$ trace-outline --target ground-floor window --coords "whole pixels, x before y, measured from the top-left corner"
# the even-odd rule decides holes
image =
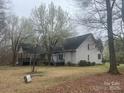
[[[88,62],[90,59],[90,55],[88,55]]]
[[[59,60],[63,60],[63,54],[59,54],[58,58],[59,56]]]
[[[98,59],[101,59],[101,54],[98,54]]]

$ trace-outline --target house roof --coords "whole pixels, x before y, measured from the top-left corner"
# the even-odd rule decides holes
[[[90,33],[88,34],[79,36],[66,39],[65,40],[63,45],[58,47],[55,47],[53,52],[55,53],[59,53],[64,51],[62,50],[67,51],[75,51],[75,49],[76,49],[88,38],[86,37],[92,36],[94,35]],[[40,54],[45,53],[45,49],[44,51],[43,48],[42,48],[39,46],[38,46],[34,48],[35,47],[31,44],[26,44],[22,43],[24,44],[19,44],[18,50],[19,50],[21,46],[23,50],[24,51],[28,53],[35,53]]]
[[[76,49],[85,41],[88,36],[93,35],[91,33],[89,34],[79,36],[66,39],[64,43],[64,50],[72,50]]]
[[[53,50],[53,53],[62,53],[63,51],[63,47],[61,46],[57,47],[56,46]]]
[[[26,44],[22,43],[18,45],[18,51],[21,47],[22,49],[22,50],[28,53],[35,54],[33,53],[39,54],[43,53],[43,51],[40,46],[36,46],[35,48],[32,44]]]

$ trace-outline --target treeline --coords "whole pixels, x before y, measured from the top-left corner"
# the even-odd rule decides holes
[[[57,45],[58,45],[63,42],[64,39],[68,37],[73,35],[71,21],[70,23],[70,18],[67,12],[63,11],[61,7],[59,6],[60,7],[55,6],[52,2],[47,6],[43,4],[41,4],[38,8],[32,9],[32,12],[30,17],[29,18],[19,17],[13,14],[7,14],[5,9],[6,5],[7,2],[4,0],[0,0],[0,40],[0,64],[9,64],[14,65],[16,64],[18,49],[18,45],[21,43],[29,43],[35,46],[36,45],[41,46],[46,52],[47,56],[50,62],[52,52],[54,47]]]
[[[100,36],[106,36],[108,39],[108,45],[109,57],[110,67],[108,72],[112,74],[119,74],[118,68],[117,65],[117,60],[116,56],[118,56],[117,49],[116,49],[117,47],[115,43],[116,43],[115,37],[122,38],[124,38],[124,0],[74,0],[77,1],[80,6],[83,12],[84,8],[85,8],[87,12],[82,17],[78,17],[78,23],[83,25],[84,26],[85,26],[91,30],[95,33],[96,33]]]
[[[115,47],[116,59],[118,64],[124,64],[124,39],[123,39],[116,37],[114,41],[115,43]],[[107,46],[108,41],[106,41],[104,47],[104,54],[103,52],[104,56],[104,60],[102,61],[106,62],[109,62],[109,53],[108,44]]]

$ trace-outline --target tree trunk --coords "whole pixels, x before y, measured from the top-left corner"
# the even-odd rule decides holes
[[[48,64],[50,67],[51,63],[51,52],[49,52],[48,55]]]
[[[32,73],[36,72],[35,71],[35,65],[36,61],[35,60],[37,59],[34,58],[32,66]]]
[[[36,61],[37,61],[36,50],[34,50],[34,55],[32,67],[32,73],[36,72],[35,71]]]
[[[12,64],[14,66],[16,66],[17,56],[18,55],[14,52],[13,51],[13,55]]]
[[[113,33],[113,29],[112,25],[113,27],[112,22],[112,9],[111,5],[110,0],[106,0],[107,14],[107,21],[108,35],[108,42],[109,48],[109,52],[110,56],[109,54],[110,60],[110,64],[109,73],[114,74],[118,74],[119,73],[117,68],[116,59],[115,51],[114,46],[114,40]]]
[[[48,64],[50,67],[51,63],[52,53],[53,48],[49,46],[48,53]]]
[[[122,0],[122,20],[124,24],[124,0]]]

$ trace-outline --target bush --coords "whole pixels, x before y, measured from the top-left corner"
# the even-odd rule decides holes
[[[79,64],[77,65],[82,66],[89,66],[90,64],[90,62],[88,62],[85,60],[80,60]]]
[[[79,64],[77,65],[82,66],[94,66],[95,64],[95,62],[92,63],[88,61],[88,62],[85,60],[80,60]]]
[[[92,66],[93,66],[97,65],[96,64],[94,61],[92,64],[91,62]]]
[[[107,60],[103,58],[102,61],[103,65],[104,64],[108,61]]]
[[[48,62],[44,62],[42,63],[46,66],[48,66],[49,63]]]
[[[58,62],[54,64],[56,64],[56,66],[64,66],[65,64],[65,62]]]
[[[87,66],[91,66],[92,64],[93,63],[87,62]]]
[[[67,62],[67,66],[74,66],[76,65],[71,62]]]

